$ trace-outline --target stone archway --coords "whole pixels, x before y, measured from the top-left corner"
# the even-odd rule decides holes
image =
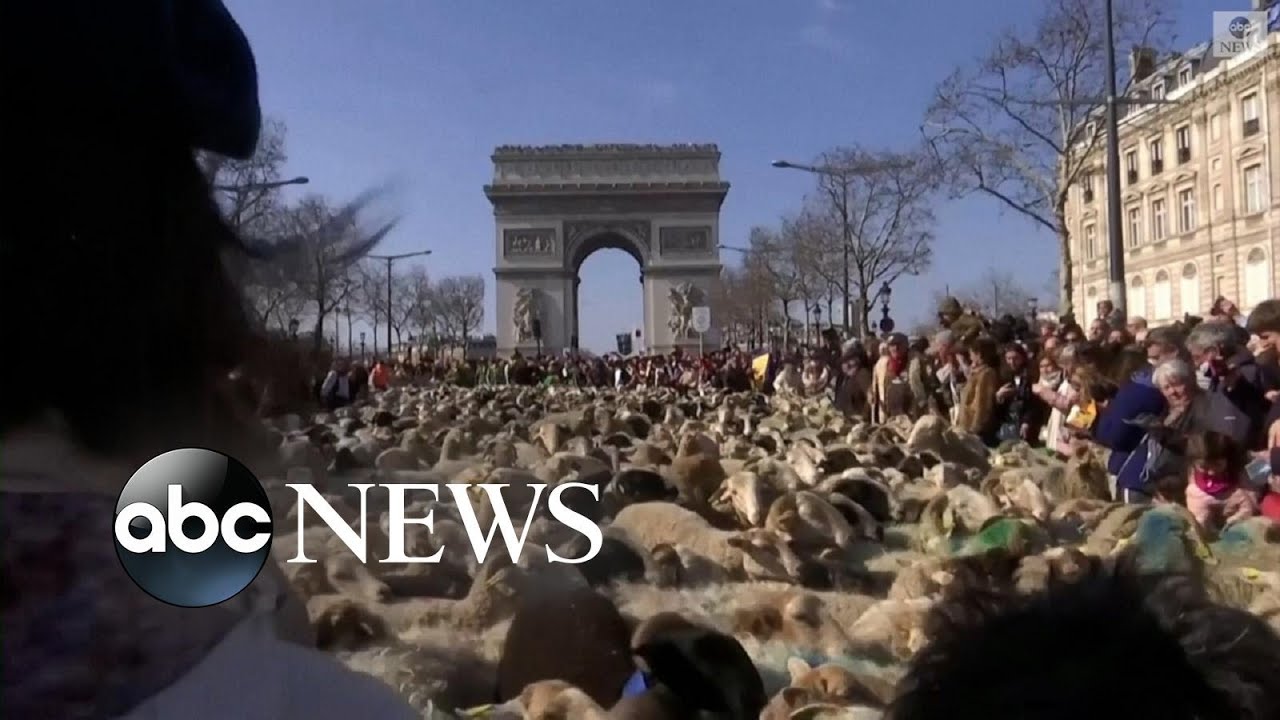
[[[607,248],[622,249],[638,261],[643,287],[643,345],[654,353],[698,346],[698,339],[688,326],[691,307],[710,303],[721,272],[718,247],[719,211],[730,185],[719,178],[719,150],[713,145],[563,145],[538,147],[502,146],[493,153],[494,178],[484,191],[494,207],[498,353],[534,352],[539,344],[531,332],[534,317],[541,322],[543,352],[554,353],[570,347],[579,327],[578,288],[581,263],[596,251]],[[710,345],[720,342],[714,311],[712,327],[705,340]]]

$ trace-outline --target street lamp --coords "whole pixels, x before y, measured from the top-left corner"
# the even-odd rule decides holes
[[[843,325],[847,335],[850,328],[850,247],[852,243],[852,228],[849,210],[849,187],[851,178],[885,171],[907,168],[910,164],[899,162],[866,162],[844,167],[818,166],[795,163],[784,160],[775,160],[770,163],[773,168],[798,170],[821,176],[834,178],[839,181],[841,188],[840,210],[842,226],[842,240],[843,280],[842,284],[843,304]]]
[[[896,325],[890,316],[890,302],[892,289],[887,280],[882,285],[877,294],[882,306],[882,318],[879,325],[880,330],[885,333],[891,333]]]
[[[1027,300],[1028,313],[1033,323],[1035,322],[1038,316],[1038,302],[1036,298],[1032,297]]]
[[[253,190],[270,190],[285,186],[296,185],[305,185],[310,183],[309,178],[305,176],[298,176],[291,179],[276,181],[248,183],[240,185],[213,185],[215,190],[227,192],[243,192]]]
[[[361,347],[361,358],[363,362],[367,361],[366,350],[366,332],[362,330],[359,334],[360,341]]]
[[[387,321],[386,325],[387,353],[391,355],[392,341],[392,311],[393,263],[398,260],[420,256],[427,256],[432,254],[432,250],[423,250],[414,252],[391,255],[368,255],[372,259],[385,261],[387,270]]]

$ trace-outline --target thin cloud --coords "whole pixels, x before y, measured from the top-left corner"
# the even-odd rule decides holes
[[[817,0],[817,6],[820,11],[830,13],[842,10],[844,6],[839,0]]]

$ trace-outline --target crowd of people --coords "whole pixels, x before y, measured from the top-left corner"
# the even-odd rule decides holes
[[[938,330],[929,338],[895,334],[841,343],[834,331],[825,332],[823,345],[753,353],[727,348],[699,356],[676,351],[668,355],[581,355],[446,360],[419,357],[392,364],[377,359],[370,368],[340,360],[314,385],[318,400],[329,409],[353,402],[362,393],[399,384],[440,382],[463,386],[514,384],[629,388],[662,386],[684,391],[712,388],[829,400],[848,415],[875,422],[896,416],[942,415],[992,446],[1019,440],[1065,460],[1091,445],[1106,451],[1116,499],[1131,502],[1182,502],[1208,525],[1257,513],[1280,519],[1280,485],[1270,478],[1271,450],[1280,448],[1280,301],[1263,302],[1246,321],[1232,302],[1220,298],[1205,320],[1191,317],[1172,325],[1150,328],[1142,318],[1125,319],[1107,300],[1098,305],[1097,318],[1087,329],[1072,321],[1034,322],[1012,316],[989,322],[948,297],[938,309]]]

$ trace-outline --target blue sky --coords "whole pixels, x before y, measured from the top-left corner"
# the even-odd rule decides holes
[[[405,217],[382,251],[434,250],[426,266],[436,276],[480,272],[489,284],[484,330],[493,331],[493,218],[481,188],[491,175],[490,154],[495,145],[606,142],[716,142],[722,150],[721,173],[733,186],[721,212],[721,242],[743,243],[752,225],[767,224],[797,207],[812,188],[811,176],[769,167],[772,158],[807,160],[829,147],[848,143],[891,148],[911,145],[934,87],[954,66],[980,55],[1001,28],[1030,22],[1040,0],[1000,0],[923,3],[880,0],[226,0],[256,50],[264,111],[288,124],[289,174],[307,174],[311,190],[341,199],[391,180],[397,181],[396,208]],[[894,315],[905,322],[925,315],[934,290],[967,284],[992,265],[1015,270],[1036,290],[1044,287],[1055,264],[1053,238],[984,198],[953,202],[940,199],[933,271],[894,290]],[[611,349],[614,334],[641,324],[640,288],[636,263],[619,250],[592,255],[582,267],[582,344],[595,350]],[[1213,10],[1244,9],[1249,0],[1177,1],[1179,47],[1209,38]]]

